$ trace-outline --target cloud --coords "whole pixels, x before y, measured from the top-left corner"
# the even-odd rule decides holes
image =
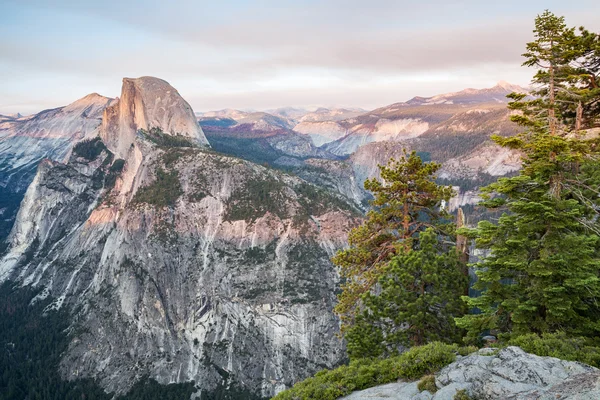
[[[527,73],[517,71],[525,43],[530,40],[534,16],[548,6],[558,13],[565,12],[569,24],[585,25],[592,29],[600,28],[594,17],[600,9],[595,2],[583,0],[567,7],[558,1],[507,1],[495,3],[467,0],[451,2],[436,0],[424,2],[392,0],[373,0],[367,3],[361,0],[250,1],[244,0],[217,2],[183,0],[167,2],[132,0],[106,0],[102,2],[55,0],[51,5],[42,0],[0,0],[8,11],[1,17],[0,64],[9,65],[26,84],[37,74],[55,82],[53,88],[67,85],[70,77],[89,80],[91,86],[96,82],[117,82],[110,87],[118,86],[122,76],[155,75],[186,86],[177,89],[196,98],[209,94],[217,102],[228,96],[240,103],[256,103],[264,103],[262,96],[273,101],[278,94],[283,105],[300,85],[309,89],[315,97],[353,101],[355,106],[361,99],[388,98],[386,86],[381,87],[373,82],[393,81],[405,86],[410,79],[418,80],[422,88],[413,94],[425,94],[438,89],[440,85],[420,79],[425,75],[445,76],[452,90],[500,79],[513,80],[523,84]],[[6,104],[9,93],[0,91],[0,103]],[[364,82],[366,88],[357,91],[355,82]],[[478,80],[471,78],[474,71],[482,71]],[[350,98],[343,89],[355,94]]]

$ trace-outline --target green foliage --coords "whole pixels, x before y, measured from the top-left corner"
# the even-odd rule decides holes
[[[435,375],[426,375],[419,381],[417,387],[420,392],[424,391],[428,391],[432,394],[436,393],[438,389],[436,385],[435,379]]]
[[[456,346],[435,342],[427,345],[413,348],[398,356],[385,359],[361,359],[353,361],[349,364],[333,370],[322,370],[314,376],[296,384],[293,388],[278,394],[272,400],[333,400],[349,394],[354,391],[396,381],[400,379],[415,380],[425,375],[432,374],[454,361],[456,357]]]
[[[529,334],[513,337],[507,343],[508,345],[517,346],[529,353],[535,354],[539,356],[548,356],[570,361],[577,361],[600,368],[600,349],[597,342],[583,337],[569,337],[563,332],[557,333],[545,333],[541,335],[533,334]]]
[[[328,191],[324,189],[309,183],[304,182],[294,187],[294,191],[297,193],[299,203],[304,209],[306,218],[310,215],[320,215],[334,209],[350,211],[356,211],[348,203]]]
[[[52,302],[53,298],[35,299],[41,290],[28,287],[20,288],[12,286],[10,282],[5,282],[0,288],[0,399],[63,400],[110,400],[114,395],[105,392],[93,379],[81,379],[70,381],[63,380],[59,374],[59,363],[62,355],[67,349],[69,341],[66,331],[69,326],[69,312],[64,308],[58,311],[48,307]],[[145,379],[136,384],[126,395],[118,397],[119,400],[151,399],[174,400],[189,399],[194,390],[193,382],[163,386],[153,380]]]
[[[68,342],[64,332],[68,325],[68,316],[65,310],[43,312],[52,300],[48,298],[29,304],[40,291],[28,287],[19,289],[6,282],[0,286],[0,399],[73,399],[111,399],[93,380],[80,380],[69,382],[62,380],[58,373],[58,366],[62,352],[66,350]]]
[[[458,350],[458,354],[461,356],[466,356],[479,350],[479,348],[475,346],[471,345],[469,346],[464,346],[459,348]]]
[[[423,270],[421,266],[410,260],[412,250],[419,249],[420,236],[429,226],[437,229],[428,236],[434,242],[442,239],[451,228],[443,225],[442,219],[448,215],[440,208],[441,201],[450,199],[452,188],[437,185],[433,180],[440,165],[435,163],[424,163],[414,152],[405,154],[399,161],[392,159],[387,166],[380,166],[382,180],[370,179],[365,182],[365,188],[373,193],[375,198],[371,203],[373,208],[368,212],[366,221],[360,226],[352,230],[349,235],[349,248],[338,252],[333,261],[341,270],[342,277],[346,279],[335,310],[342,319],[342,334],[356,324],[349,337],[350,354],[361,357],[381,354],[388,345],[384,340],[379,347],[373,347],[374,337],[390,337],[392,331],[401,331],[400,326],[408,321],[399,319],[410,315],[408,309],[419,303],[418,312],[425,311],[432,304],[423,302],[425,298],[407,288],[413,283],[439,295],[447,288],[435,277],[444,263],[446,268],[457,264],[447,260],[436,259],[428,268],[436,271],[429,274]],[[414,303],[402,309],[401,316],[388,322],[383,330],[379,325],[390,318],[393,309],[399,311],[402,306],[396,300],[396,295],[403,295],[402,302],[413,296]],[[378,283],[386,287],[380,299],[373,290]],[[414,335],[411,344],[424,344],[424,335]],[[433,243],[427,250],[452,252],[452,249],[442,249]],[[397,336],[388,343],[396,348],[402,341]],[[446,316],[436,315],[444,321]],[[401,279],[396,275],[406,273]],[[452,295],[455,299],[460,292]],[[447,298],[443,294],[441,302]],[[421,280],[426,275],[428,280]],[[426,256],[422,252],[417,255]]]
[[[453,400],[474,400],[468,393],[466,389],[459,389],[461,390],[456,390],[456,392],[453,398]]]
[[[287,213],[286,198],[284,191],[286,186],[279,179],[273,178],[258,179],[252,178],[247,181],[240,187],[233,191],[227,201],[224,219],[230,221],[241,220],[252,221],[263,216],[269,212],[281,218],[288,217]]]
[[[598,163],[600,156],[596,143],[574,139],[562,134],[572,128],[558,123],[562,111],[556,96],[560,87],[568,88],[569,82],[561,77],[566,49],[574,31],[566,28],[562,19],[547,12],[536,18],[536,42],[529,43],[526,64],[541,67],[533,82],[543,86],[536,99],[529,101],[524,95],[514,94],[511,108],[519,111],[513,120],[526,129],[525,133],[509,138],[493,138],[496,142],[506,147],[519,150],[523,155],[523,168],[518,176],[501,179],[485,189],[486,198],[482,205],[491,210],[502,210],[506,212],[496,223],[481,221],[471,235],[476,237],[476,245],[492,253],[476,265],[478,280],[474,289],[483,291],[481,297],[466,299],[470,307],[478,309],[481,313],[457,319],[457,324],[469,331],[468,340],[475,341],[483,332],[491,330],[496,334],[520,335],[531,333],[565,332],[569,336],[596,337],[600,332],[600,307],[598,300],[600,293],[600,227],[598,220],[600,205],[598,194]]]
[[[150,379],[146,377],[135,384],[127,394],[117,397],[117,400],[175,400],[190,399],[191,395],[196,392],[193,381],[184,383],[163,385],[159,384],[156,380]]]
[[[107,151],[106,147],[100,138],[101,137],[97,137],[92,139],[88,139],[78,142],[73,148],[72,152],[79,157],[83,158],[89,161],[95,160],[103,151]]]
[[[526,52],[522,55],[527,59],[522,65],[537,68],[532,84],[537,89],[533,91],[534,98],[514,93],[510,96],[514,101],[510,105],[511,109],[521,111],[510,118],[534,132],[548,131],[551,135],[598,126],[600,110],[600,89],[598,83],[600,76],[600,36],[581,28],[577,31],[566,26],[564,17],[558,17],[547,10],[535,19],[534,41],[526,44]]]
[[[351,359],[395,354],[405,346],[421,345],[433,341],[455,342],[460,340],[462,333],[455,325],[454,318],[463,315],[466,310],[460,296],[466,292],[468,283],[466,276],[462,274],[454,246],[443,246],[433,229],[429,228],[421,233],[418,241],[410,251],[402,251],[393,257],[384,269],[376,292],[366,292],[362,297],[363,309],[356,319],[356,323],[347,330],[346,335],[348,353]]]
[[[600,237],[596,234],[593,203],[598,200],[585,195],[582,190],[588,178],[572,171],[573,159],[585,164],[589,162],[578,152],[579,144],[560,137],[536,135],[532,141],[522,147],[527,153],[521,175],[513,178],[504,178],[489,186],[485,191],[498,197],[491,197],[483,204],[492,209],[503,207],[511,213],[502,216],[496,224],[488,221],[480,222],[476,231],[478,248],[491,250],[492,254],[476,265],[479,280],[474,289],[486,291],[480,297],[468,300],[470,306],[482,310],[481,314],[467,316],[458,321],[459,325],[469,330],[472,339],[487,329],[523,334],[528,332],[543,333],[563,330],[574,335],[596,335],[600,330],[598,319],[600,311],[596,300],[600,294],[600,278],[598,273]]]
[[[173,135],[164,133],[159,127],[153,127],[148,130],[140,129],[139,132],[142,136],[150,141],[155,144],[162,147],[193,147],[195,146],[189,137],[178,134]]]
[[[155,180],[147,186],[139,188],[133,199],[134,204],[144,203],[153,205],[159,207],[173,207],[183,192],[179,180],[179,176],[177,171],[165,171],[162,167],[158,167],[155,172]]]

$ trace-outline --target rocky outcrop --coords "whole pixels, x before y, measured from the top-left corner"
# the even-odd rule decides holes
[[[357,213],[344,200],[302,180],[234,157],[220,155],[202,147],[202,138],[173,147],[153,141],[147,135],[126,136],[145,124],[138,121],[151,121],[167,135],[173,132],[173,119],[160,119],[146,104],[159,104],[167,97],[161,92],[144,92],[145,83],[124,81],[124,94],[119,103],[131,98],[129,112],[115,119],[115,107],[105,113],[103,136],[110,142],[105,149],[99,141],[94,142],[98,152],[74,151],[68,163],[44,162],[28,190],[10,237],[8,253],[0,260],[0,279],[46,289],[39,295],[53,297],[52,307],[69,309],[71,317],[70,344],[61,362],[61,373],[65,379],[95,377],[106,390],[123,393],[145,375],[164,383],[195,381],[203,393],[238,392],[242,398],[265,398],[320,369],[336,366],[345,356],[342,342],[336,336],[340,324],[332,312],[339,278],[329,259],[345,243],[348,230],[357,223]],[[124,133],[125,139],[113,135]]]
[[[464,390],[472,399],[483,400],[590,400],[600,398],[600,370],[580,363],[565,361],[549,357],[541,357],[527,353],[517,347],[509,347],[501,350],[485,349],[466,357],[461,357],[455,362],[446,367],[436,375],[437,392],[433,395],[427,391],[421,392],[417,389],[417,382],[407,383],[393,383],[356,392],[343,399],[350,400],[359,400],[363,399],[376,400],[390,399],[415,400],[452,400],[458,390]]]
[[[119,158],[125,158],[140,128],[148,131],[152,128],[160,128],[166,133],[173,135],[179,135],[189,139],[194,143],[201,146],[209,144],[196,120],[195,115],[190,105],[181,97],[177,91],[165,81],[154,77],[143,77],[135,79],[124,78],[120,100],[106,109],[103,116],[100,135],[107,147]]]
[[[373,142],[394,141],[399,141],[417,137],[421,135],[429,129],[430,125],[426,120],[419,118],[404,118],[392,119],[376,117],[372,122],[373,116],[369,115],[368,121],[352,120],[344,122],[352,124],[346,136],[326,144],[324,147],[329,151],[337,155],[349,155],[353,153],[362,146]]]
[[[470,153],[445,161],[439,174],[440,178],[455,179],[473,178],[480,173],[485,173],[494,176],[503,176],[520,170],[521,166],[521,157],[518,152],[510,149],[504,148],[492,143],[485,143]]]
[[[315,146],[321,146],[339,139],[345,136],[348,132],[346,128],[345,128],[335,121],[304,121],[297,124],[294,128],[295,131],[309,136],[313,142]]]

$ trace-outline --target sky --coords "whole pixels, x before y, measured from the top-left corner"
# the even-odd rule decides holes
[[[526,86],[534,71],[520,66],[526,42],[531,41],[534,18],[546,9],[566,17],[567,24],[600,32],[600,1],[476,0],[451,1],[445,0],[295,0],[234,1],[172,0],[0,0],[0,114],[31,113],[68,104],[90,93],[96,92],[109,97],[119,97],[122,77],[156,76],[169,82],[198,112],[228,108],[260,110],[279,107],[349,106],[370,109],[420,96],[427,96],[464,89],[490,87],[501,80]]]

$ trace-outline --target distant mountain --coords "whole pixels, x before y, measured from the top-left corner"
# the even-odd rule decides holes
[[[336,190],[359,204],[368,196],[361,187],[365,179],[378,173],[377,165],[386,163],[391,156],[398,157],[404,149],[416,150],[423,158],[443,163],[443,168],[439,176],[453,183],[459,180],[473,181],[466,186],[472,187],[483,184],[497,176],[512,172],[519,168],[518,155],[502,150],[488,141],[491,134],[506,136],[517,133],[517,126],[509,120],[506,95],[514,91],[523,92],[524,88],[501,81],[496,86],[486,89],[471,89],[425,98],[414,98],[407,102],[396,103],[367,112],[350,108],[327,109],[323,108],[304,114],[291,131],[283,128],[277,116],[228,110],[205,114],[200,120],[209,140],[215,149],[257,162],[290,169],[307,180]],[[318,158],[335,159],[335,155],[341,159],[349,157],[346,163],[352,165],[352,173],[334,163],[318,163],[308,160]],[[314,174],[314,167],[317,163],[321,172]],[[332,183],[340,179],[346,183],[340,185]],[[310,138],[310,143],[302,138]]]
[[[33,179],[37,167],[40,161],[45,158],[56,160],[61,160],[65,158],[73,145],[77,141],[95,134],[100,124],[104,110],[113,100],[109,98],[93,93],[67,106],[46,110],[30,116],[17,118],[10,117],[0,118],[0,243],[4,240],[14,220],[20,202],[27,187]]]
[[[15,113],[15,114],[4,115],[0,114],[0,122],[7,120],[13,120],[18,119],[23,117],[23,115],[19,113]]]
[[[336,157],[325,150],[317,148],[311,141],[309,137],[292,130],[294,123],[286,118],[263,112],[247,112],[230,109],[204,113],[198,120],[211,144],[216,150],[241,157],[259,163],[286,165],[296,162],[294,160],[314,157],[335,159]]]
[[[359,147],[368,143],[373,142],[392,140],[404,140],[418,137],[448,120],[454,116],[470,110],[474,113],[481,111],[479,115],[495,110],[501,110],[506,111],[506,95],[514,91],[519,92],[527,92],[524,88],[504,82],[500,82],[495,86],[488,89],[466,89],[459,92],[449,93],[431,97],[416,97],[406,102],[396,103],[367,112],[345,118],[335,117],[309,120],[308,116],[302,117],[307,119],[295,126],[294,130],[310,136],[317,146],[321,146],[338,155],[348,155],[354,152]],[[455,125],[454,130],[459,131],[463,128],[459,125]],[[476,124],[475,114],[468,117]],[[473,130],[472,126],[464,130]],[[489,120],[489,115],[484,117]]]
[[[280,108],[265,110],[266,114],[267,113],[285,118],[291,120],[296,121],[302,118],[302,117],[310,112],[309,110],[301,108],[287,107],[282,107]]]
[[[337,121],[342,120],[363,114],[368,111],[360,108],[319,108],[313,112],[310,112],[304,115],[299,119],[299,123],[306,122],[331,121]]]
[[[474,89],[470,88],[457,92],[443,94],[430,97],[415,97],[403,104],[412,105],[447,104],[473,104],[493,102],[504,103],[508,103],[507,95],[513,92],[522,93],[527,93],[529,89],[503,81],[499,81],[494,87],[485,89]]]

